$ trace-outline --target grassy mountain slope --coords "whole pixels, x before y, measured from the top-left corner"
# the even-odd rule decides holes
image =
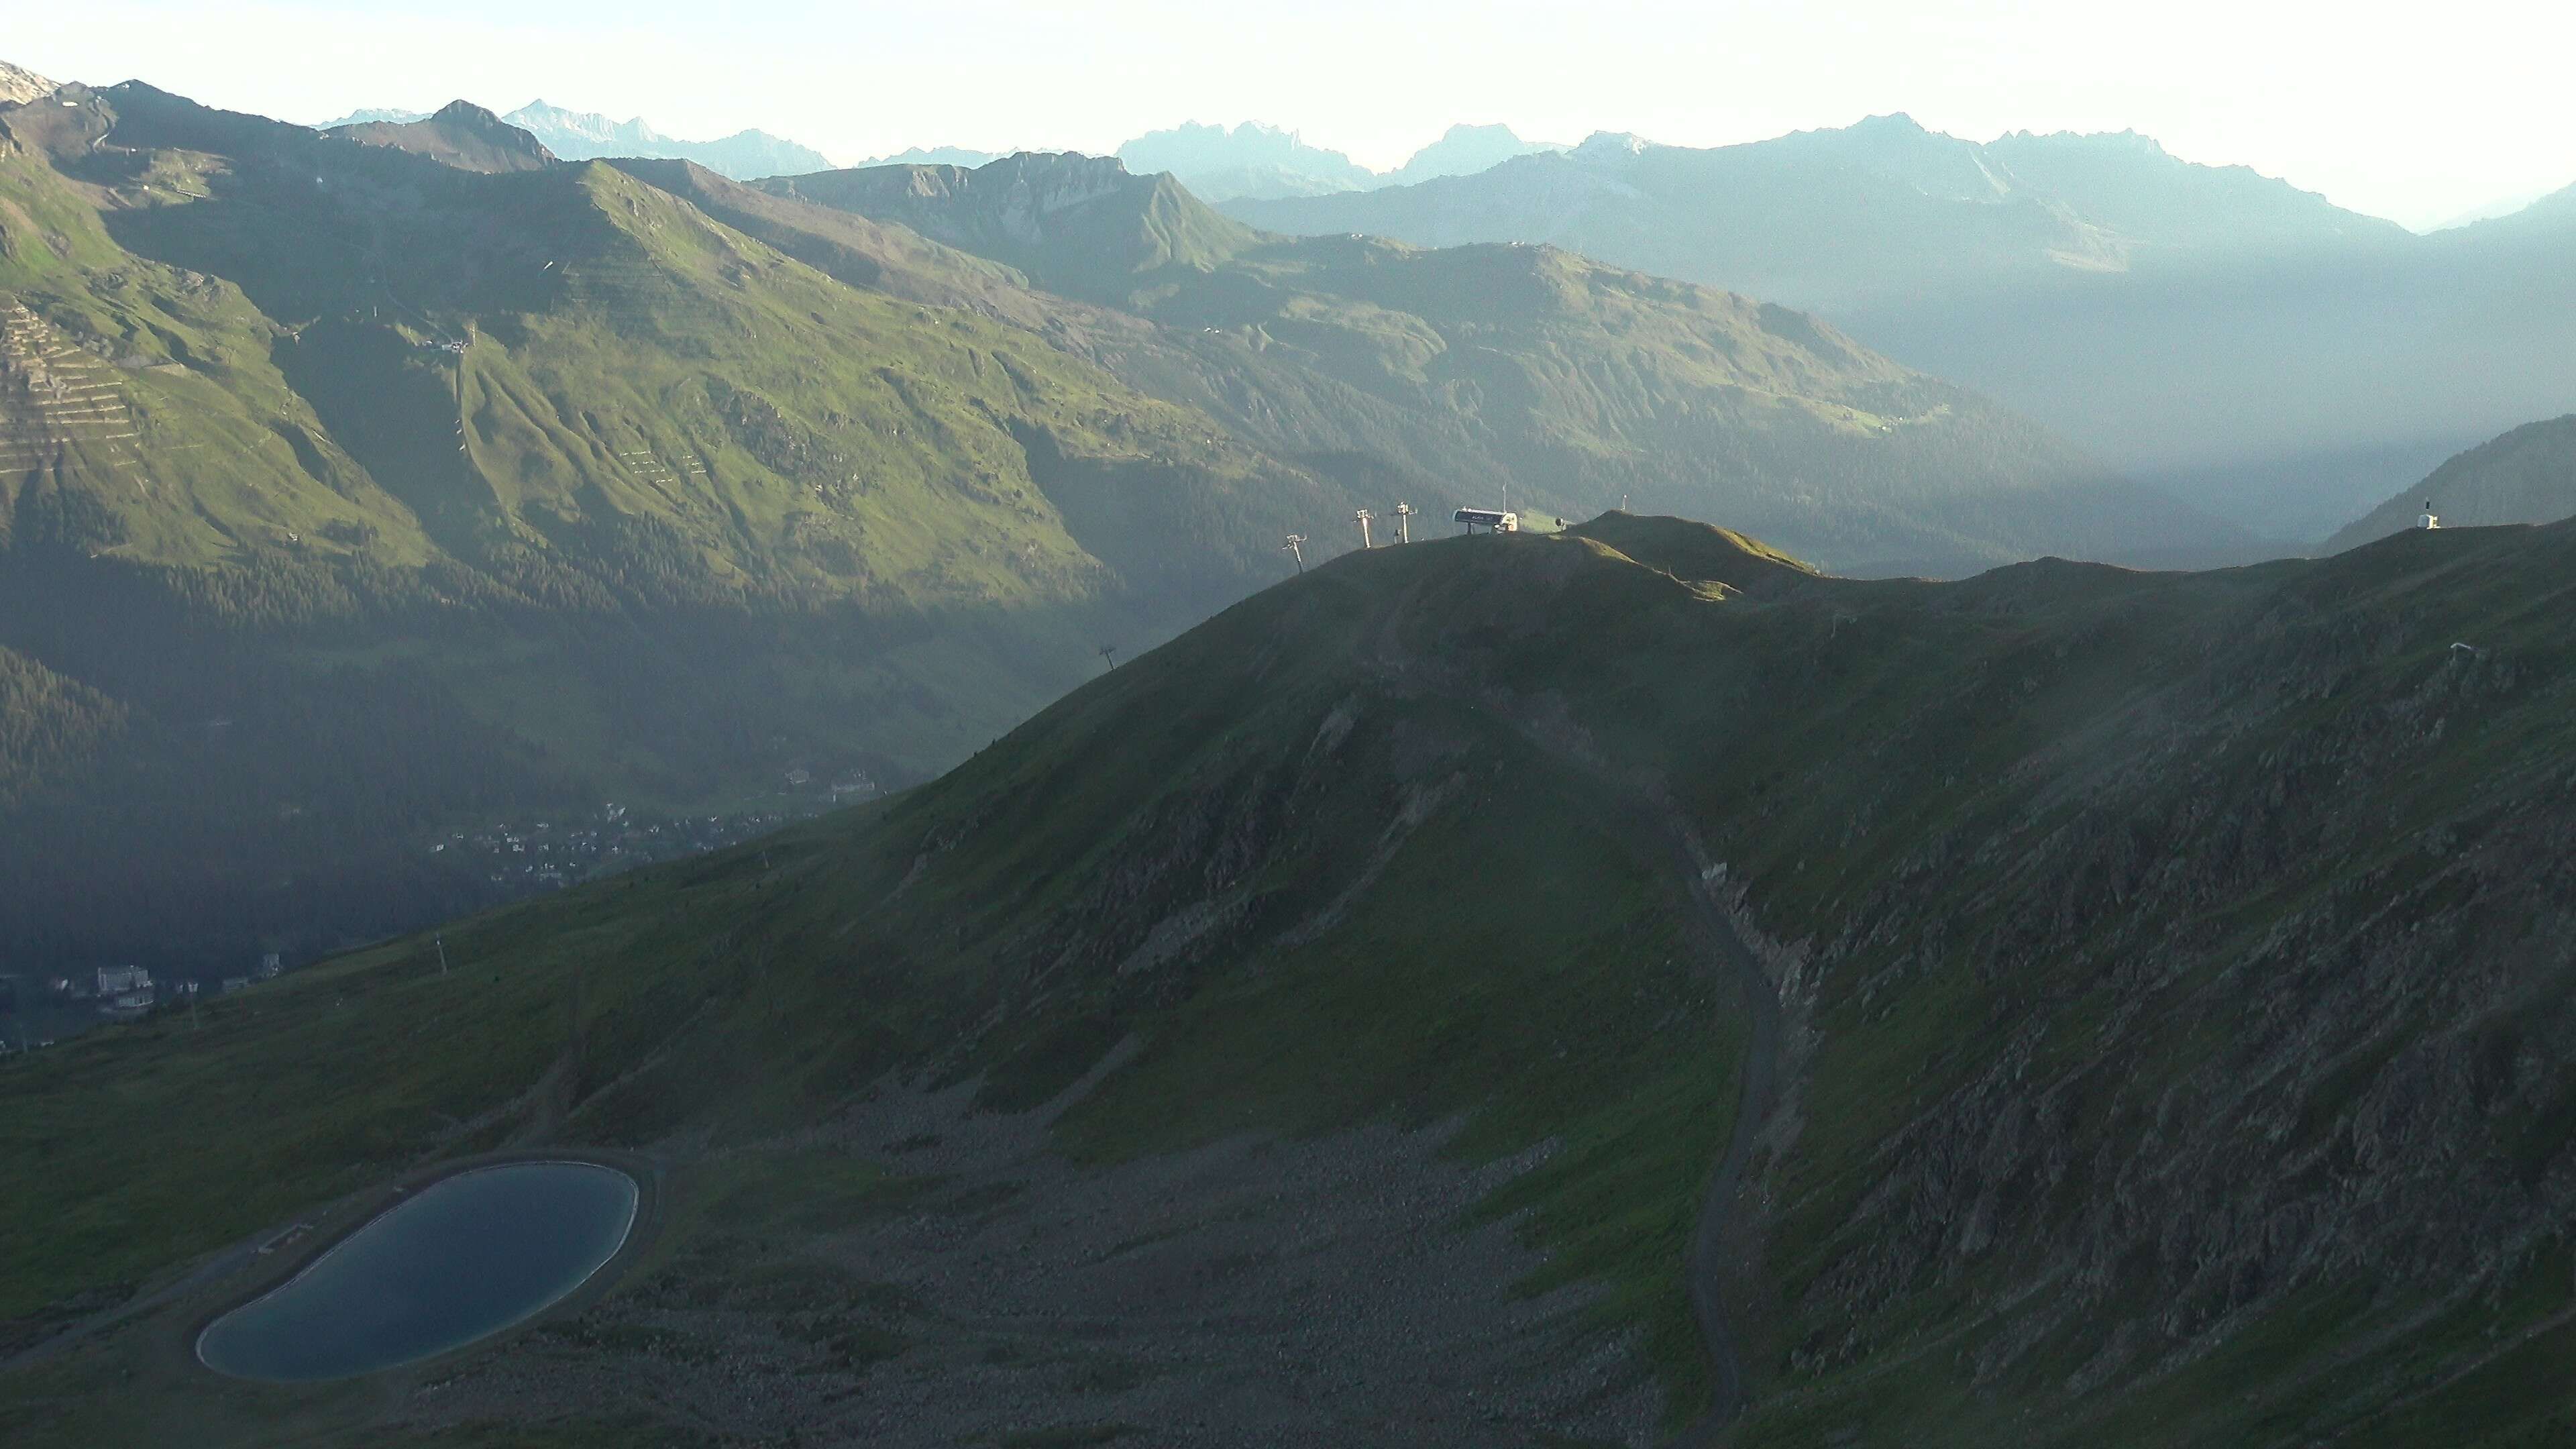
[[[1453,1155],[1515,1164],[1482,1200],[1553,1256],[1529,1287],[1592,1282],[1594,1331],[1655,1370],[1679,1426],[1711,1392],[1684,1279],[1711,1272],[1748,1402],[1731,1443],[2157,1445],[2542,1444],[2571,1422],[2559,1361],[2575,1310],[2560,1227],[2576,1197],[2570,922],[2569,527],[2414,533],[2320,561],[2160,576],[2045,560],[1950,584],[1824,579],[1769,549],[1692,525],[1611,517],[1559,538],[1449,540],[1346,558],[1264,593],[1078,691],[934,785],[759,844],[449,928],[450,977],[418,940],[351,957],[182,1022],[150,1023],[0,1074],[14,1157],[47,1165],[0,1187],[0,1281],[24,1337],[344,1191],[507,1142],[637,1146],[665,1173],[674,1208],[651,1257],[583,1316],[371,1389],[240,1393],[176,1365],[165,1348],[227,1291],[212,1281],[0,1382],[31,1442],[120,1443],[183,1419],[208,1443],[294,1431],[323,1441],[501,1443],[516,1435],[853,1434],[899,1384],[931,1386],[924,1442],[1005,1400],[1021,1433],[1228,1425],[1229,1328],[1199,1327],[1204,1357],[1101,1378],[1022,1377],[959,1295],[972,1228],[1016,1199],[954,1196],[906,1164],[980,1132],[1037,1131],[1074,1165],[1047,1193],[1219,1194],[1259,1156],[1189,1157],[1245,1133],[1344,1144],[1361,1122],[1462,1120]],[[1691,1256],[1702,1191],[1754,1062],[1771,1075],[1741,1190],[1720,1202],[1717,1257]],[[1533,1443],[1570,1421],[1518,1399],[1442,1400],[1412,1440]],[[1714,909],[1754,950],[1778,1029],[1758,1032],[1699,954],[1689,911]],[[1319,1358],[1347,1389],[1270,1421],[1272,1438],[1358,1433],[1330,1405],[1367,1392],[1367,1362]],[[980,1108],[910,1138],[882,1114],[924,1072]],[[843,1285],[901,1220],[936,1242],[890,1283]],[[1383,1284],[1335,1300],[1338,1343],[1414,1306]],[[1175,1282],[1245,1271],[1242,1241],[1156,1261]],[[781,1348],[836,1303],[843,1336],[821,1352]],[[1016,1276],[1076,1275],[1083,1264],[1021,1258]],[[722,1364],[734,1389],[699,1398],[699,1364]],[[1428,1245],[1469,1229],[1448,1217],[1409,1229]]]
[[[1702,516],[1735,518],[1832,567],[1848,572],[1952,572],[2042,551],[2148,560],[2228,548],[2228,531],[2113,478],[2052,438],[1967,393],[1892,364],[1801,313],[1595,264],[1556,250],[1500,246],[1429,251],[1354,238],[1289,239],[1256,234],[1204,207],[1168,177],[1132,177],[1108,159],[1024,155],[980,169],[889,167],[762,182],[763,190],[888,221],[1014,267],[1042,286],[1155,321],[1160,338],[1106,337],[1096,353],[1141,387],[1203,407],[1279,450],[1318,459],[1365,455],[1451,500],[1490,504],[1500,492],[1536,512],[1592,513],[1627,496]]]
[[[429,838],[459,822],[615,799],[695,811],[765,795],[789,768],[903,780],[941,767],[1098,667],[1097,645],[1158,639],[1276,573],[1277,534],[1351,507],[1340,488],[960,302],[936,281],[855,289],[716,222],[672,194],[599,164],[484,175],[127,85],[0,113],[0,539],[0,640],[157,722],[167,746],[119,785],[96,773],[61,773],[10,834],[34,885],[9,895],[7,931],[67,960],[153,949],[164,968],[272,944],[311,945],[309,850],[366,859],[385,881],[433,879],[444,911],[490,884],[423,862]],[[495,781],[392,753],[418,731],[515,763]],[[142,886],[159,904],[102,934],[56,903]],[[296,818],[290,844],[245,822]],[[72,827],[85,813],[157,835]],[[357,804],[396,779],[397,807]],[[903,277],[949,274],[904,260]]]
[[[1117,160],[1073,154],[1020,153],[972,170],[949,166],[877,167],[767,180],[759,190],[901,224],[935,240],[1012,265],[1050,289],[1095,300],[1123,301],[1141,279],[1174,267],[1209,271],[1257,243],[1254,231],[1204,206],[1170,175],[1131,176]]]
[[[2144,476],[2227,518],[2296,542],[2320,538],[2477,437],[2562,409],[2571,389],[2563,234],[2542,245],[2533,236],[2564,228],[2493,223],[2420,238],[2245,169],[2187,164],[2141,136],[2010,135],[1982,144],[1929,132],[1900,116],[1718,149],[1588,146],[1567,155],[1522,157],[1477,175],[1339,196],[1228,203],[1229,213],[1269,230],[1323,236],[1362,232],[1430,246],[1513,241],[1559,245],[1607,262],[1739,291],[1819,313],[1873,349],[1995,397],[2133,476]]]
[[[2552,523],[2576,514],[2576,415],[2524,425],[2451,459],[2419,484],[2389,499],[2327,541],[2326,551],[2339,551],[2414,527],[2427,500],[2447,526],[2488,526],[2519,523]]]

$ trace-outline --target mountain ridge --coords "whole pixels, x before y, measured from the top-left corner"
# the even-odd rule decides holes
[[[506,122],[489,110],[458,99],[432,115],[417,120],[361,122],[327,129],[324,133],[363,144],[395,147],[467,170],[490,172],[536,169],[557,164],[560,159],[527,129]]]
[[[747,129],[709,141],[687,141],[665,135],[638,116],[621,122],[599,113],[577,112],[539,99],[497,117],[500,121],[527,131],[558,158],[572,161],[626,157],[689,160],[736,179],[819,169],[832,164],[823,154],[801,144],[758,129]],[[430,113],[397,108],[364,108],[313,127],[321,131],[343,131],[360,124],[401,125],[433,119]]]
[[[2250,546],[2215,523],[2128,485],[1970,396],[1903,369],[1789,308],[1610,268],[1553,249],[1500,246],[1424,249],[1353,238],[1285,238],[1259,234],[1209,208],[1167,176],[1135,177],[1112,158],[1026,153],[983,168],[876,168],[761,181],[759,190],[867,215],[1016,268],[1044,288],[1157,322],[1172,343],[1233,358],[1287,351],[1305,366],[1406,415],[1471,408],[1471,430],[1381,450],[1431,477],[1486,477],[1532,507],[1586,515],[1639,490],[1693,512],[1728,514],[1837,570],[1953,572],[2020,551],[2171,553]],[[1206,363],[1131,354],[1130,374],[1156,388],[1186,383],[1194,400],[1294,453],[1326,450],[1268,429],[1283,410],[1245,401],[1235,382],[1202,384]],[[1608,396],[1595,357],[1656,402]],[[2096,535],[2082,519],[2117,515],[2125,522]],[[2016,540],[1981,554],[1969,536]],[[1461,479],[1451,497],[1484,491]],[[1994,430],[1991,447],[1965,444]]]
[[[1619,147],[1516,159],[1477,175],[1329,197],[1225,203],[1225,211],[1264,228],[1316,236],[1364,232],[1431,246],[1517,241],[1559,245],[1619,265],[1745,292],[1818,313],[1880,352],[1975,388],[2061,431],[2109,464],[2291,544],[2322,537],[2475,439],[2559,408],[2576,375],[2548,249],[2564,229],[2545,205],[2503,220],[2420,236],[2245,169],[2182,162],[2145,137],[2006,134],[1983,144],[1929,132],[1905,117],[1882,118],[1727,148]]]

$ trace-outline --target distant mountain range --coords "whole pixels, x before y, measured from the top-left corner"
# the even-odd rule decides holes
[[[583,869],[431,850],[471,831],[622,806],[674,815],[777,808],[782,779],[915,782],[959,759],[1120,653],[1151,645],[1293,569],[1281,541],[1298,533],[1310,565],[1360,545],[1357,511],[1410,503],[1417,535],[1466,502],[1507,501],[1540,527],[1616,504],[1742,518],[1845,570],[1951,572],[2044,552],[2151,561],[2243,547],[2209,520],[2120,481],[2042,427],[1871,352],[1806,314],[1537,247],[1413,248],[1392,242],[1268,237],[1113,159],[1022,155],[985,167],[824,172],[747,187],[687,159],[563,160],[527,129],[469,103],[328,133],[211,108],[133,82],[0,109],[0,213],[42,222],[0,227],[0,879],[0,936],[56,960],[137,959],[162,967],[369,938]]]
[[[1114,153],[1132,173],[1170,173],[1197,196],[1208,202],[1332,195],[1479,172],[1519,156],[1567,150],[1563,145],[1522,140],[1508,125],[1453,125],[1441,138],[1417,151],[1402,168],[1380,174],[1354,162],[1344,153],[1311,145],[1296,133],[1250,122],[1234,126],[1192,124],[1148,133],[1119,146]],[[938,146],[863,161],[862,167],[889,165],[952,165],[972,169],[1003,158],[1001,153]]]
[[[1142,387],[1194,403],[1272,449],[1337,470],[1362,460],[1395,494],[1509,502],[1531,511],[1581,518],[1622,503],[1744,523],[1833,569],[1867,573],[1955,573],[2047,551],[2146,562],[2250,556],[2255,541],[2114,477],[2056,439],[1950,385],[1893,365],[1811,318],[1766,303],[1606,266],[1554,248],[1493,245],[1431,251],[1369,239],[1265,236],[1212,210],[1169,174],[1138,176],[1109,158],[1024,153],[981,168],[879,167],[756,182],[758,191],[863,215],[1013,268],[1041,288],[1160,324],[1161,357],[1108,337],[1126,357],[1103,359]]]
[[[1345,154],[1309,145],[1296,133],[1252,122],[1232,127],[1196,124],[1150,133],[1122,144],[1115,154],[1129,170],[1141,175],[1170,172],[1204,200],[1322,195],[1368,188],[1377,182],[1376,174],[1350,160]]]
[[[928,148],[911,148],[899,153],[871,159],[858,163],[862,166],[897,165],[953,165],[972,169],[1000,159],[1001,153],[943,146]]]
[[[1140,175],[1169,171],[1205,201],[1312,196],[1416,182],[1485,169],[1516,156],[1565,148],[1522,140],[1505,125],[1456,125],[1394,172],[1375,173],[1338,152],[1309,145],[1298,134],[1254,122],[1233,126],[1191,124],[1148,133],[1117,147],[1116,155]],[[628,157],[689,160],[737,180],[826,170],[834,163],[808,147],[754,129],[708,143],[666,137],[640,118],[619,122],[601,114],[575,112],[538,100],[498,118],[525,131],[563,160]],[[864,161],[860,165],[954,165],[971,169],[1001,159],[1001,153],[944,146],[913,149]],[[356,111],[316,127],[328,131],[364,124],[409,124],[430,120],[430,112],[375,108]]]
[[[833,164],[821,152],[753,128],[713,141],[686,141],[666,136],[638,117],[619,122],[599,113],[574,112],[539,99],[498,118],[528,132],[554,156],[566,160],[623,157],[689,160],[736,179],[819,170]],[[330,131],[361,124],[409,124],[431,119],[430,113],[395,109],[364,109],[315,127]]]
[[[1194,124],[1148,134],[1119,146],[1116,155],[1134,173],[1170,172],[1201,199],[1212,201],[1322,196],[1361,191],[1483,170],[1517,156],[1565,148],[1522,140],[1505,125],[1456,125],[1394,172],[1377,173],[1355,163],[1343,153],[1309,145],[1297,134],[1253,122],[1231,127]]]
[[[1819,312],[1890,356],[1981,388],[2064,432],[2123,470],[2152,477],[2191,500],[2285,540],[2317,540],[2470,441],[2576,400],[2576,201],[2543,200],[2510,217],[2422,237],[2247,169],[2188,164],[2141,135],[2013,134],[1979,145],[1894,117],[1707,151],[1599,136],[1568,153],[1524,156],[1473,175],[1318,197],[1230,200],[1227,212],[1268,230],[1313,235],[1364,233],[1435,246],[1511,241],[1551,243],[1622,265],[1738,290]]]
[[[1232,126],[1190,124],[1145,134],[1120,146],[1115,154],[1137,173],[1171,172],[1205,201],[1323,195],[1415,182],[1481,170],[1513,157],[1565,148],[1522,140],[1504,125],[1456,125],[1394,172],[1374,173],[1339,152],[1311,146],[1295,133],[1255,123]],[[537,100],[498,118],[525,130],[559,159],[632,158],[689,160],[736,180],[827,170],[834,164],[818,151],[755,129],[714,141],[690,142],[667,137],[640,118],[616,121],[602,114],[575,112]],[[971,169],[1001,159],[1001,153],[942,146],[914,149],[865,161],[861,165],[953,165]],[[372,107],[323,123],[315,129],[338,130],[357,125],[414,124],[432,119],[429,112]]]

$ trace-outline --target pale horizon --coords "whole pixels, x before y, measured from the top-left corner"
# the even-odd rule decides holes
[[[1142,0],[1082,18],[1014,4],[962,4],[939,10],[792,6],[790,18],[743,28],[698,7],[575,0],[540,13],[474,0],[440,7],[272,2],[212,10],[143,0],[103,0],[74,14],[11,2],[0,57],[61,82],[142,80],[209,104],[309,124],[370,107],[430,110],[460,97],[505,112],[536,98],[700,141],[754,128],[810,146],[843,165],[916,147],[1107,152],[1141,133],[1186,124],[1268,123],[1383,173],[1457,123],[1505,123],[1526,139],[1572,144],[1603,130],[1676,146],[1721,147],[1903,111],[1928,129],[1980,142],[2014,131],[2140,132],[2188,162],[2247,166],[2355,210],[2423,229],[2510,198],[2529,198],[2576,183],[2576,150],[2555,113],[2554,57],[2576,44],[2576,18],[2475,1],[2453,7],[2436,35],[2393,6],[2232,5],[2190,0],[2148,26],[1994,3],[1870,4],[1840,18],[1637,2],[1600,4],[1579,15],[1527,4],[1363,6],[1337,0],[1284,16],[1246,16]]]

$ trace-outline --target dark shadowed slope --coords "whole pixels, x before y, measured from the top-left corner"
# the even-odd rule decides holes
[[[1138,174],[1169,173],[1195,194],[1215,201],[1240,196],[1266,198],[1331,194],[1378,185],[1380,178],[1342,153],[1307,144],[1298,134],[1251,121],[1234,126],[1191,124],[1146,133],[1119,146],[1116,158]]]
[[[1689,1300],[1703,1192],[1736,1127],[1748,1018],[1689,938],[1694,892],[1751,948],[1780,1017],[1776,1109],[1759,1118],[1706,1268],[1745,1391],[1737,1445],[2512,1445],[2554,1442],[2572,1422],[2562,1364],[2576,1311],[2561,1227],[2576,1206],[2576,880],[2576,650],[2565,631],[2576,543],[2569,526],[2410,533],[2324,560],[2164,576],[2046,560],[1951,583],[1840,581],[1693,524],[1610,518],[1561,538],[1453,539],[1337,559],[1094,681],[932,786],[750,847],[448,928],[449,976],[426,941],[401,942],[221,1004],[0,1072],[0,1132],[45,1171],[0,1181],[0,1306],[29,1338],[350,1190],[510,1141],[640,1148],[670,1193],[662,1246],[583,1315],[383,1386],[242,1398],[193,1373],[165,1348],[222,1284],[0,1378],[0,1401],[30,1444],[145,1442],[181,1422],[202,1442],[494,1443],[700,1435],[919,1443],[1010,1433],[1172,1435],[1206,1443],[1652,1441],[1655,1422],[1618,1407],[1659,1386],[1665,1427],[1689,1423],[1713,1388]],[[1423,1315],[1510,1283],[1581,1318]],[[1353,1212],[1441,1269],[1437,1289],[1349,1234]],[[1383,1151],[1387,1125],[1452,1124],[1448,1160]],[[1511,1215],[1544,1264],[1489,1255],[1484,1225]],[[1334,1325],[1299,1336],[1264,1314],[1276,1300]]]

